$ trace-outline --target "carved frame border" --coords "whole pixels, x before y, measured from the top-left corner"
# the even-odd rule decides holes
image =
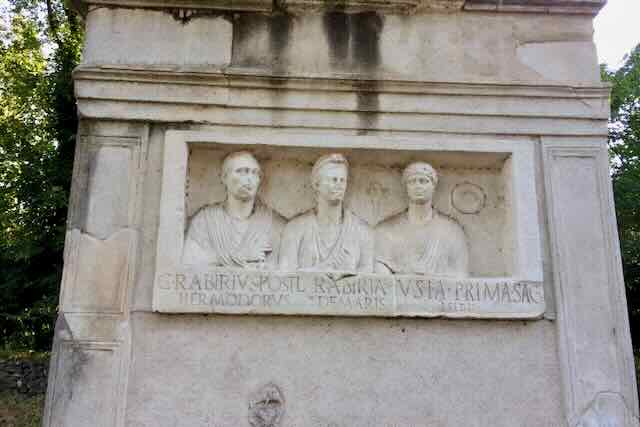
[[[341,135],[337,139],[341,144],[328,144],[326,135],[315,133],[292,133],[275,129],[245,128],[239,130],[220,126],[211,131],[185,131],[169,130],[165,133],[162,187],[156,258],[156,270],[178,267],[184,239],[184,224],[186,220],[185,195],[189,144],[267,145],[287,147],[337,149],[375,149],[415,151],[435,151],[504,153],[510,155],[511,163],[510,173],[513,198],[511,218],[514,238],[513,278],[535,282],[543,282],[541,227],[539,222],[537,193],[535,177],[535,141],[528,138],[488,138],[471,142],[468,137],[449,138],[444,145],[437,135],[413,136]],[[153,305],[155,311],[157,305],[157,294],[154,290]]]
[[[127,225],[110,234],[106,239],[99,240],[107,240],[123,230],[131,233],[125,258],[125,271],[116,287],[116,301],[106,305],[89,305],[79,304],[73,299],[75,286],[85,286],[77,280],[79,253],[79,240],[84,231],[76,225],[77,218],[70,216],[65,242],[65,268],[63,274],[60,296],[60,300],[65,313],[97,313],[119,315],[123,314],[125,310],[127,295],[134,282],[135,274],[135,262],[138,236],[135,224],[139,223],[140,207],[139,193],[142,183],[142,176],[140,172],[143,160],[143,142],[140,136],[121,136],[81,135],[74,168],[74,180],[79,175],[78,168],[86,163],[90,150],[97,150],[103,147],[116,147],[130,151],[129,173],[132,178],[128,187],[127,216]],[[79,210],[78,206],[81,202],[79,191],[74,191],[71,196],[69,211],[74,215]],[[89,190],[87,181],[85,190]]]
[[[570,140],[556,137],[542,139],[545,183],[547,195],[547,213],[549,217],[554,278],[554,286],[558,317],[558,340],[567,422],[568,426],[579,426],[583,422],[582,418],[596,403],[601,394],[608,393],[621,400],[625,407],[624,426],[639,426],[637,410],[638,405],[634,363],[632,354],[620,257],[617,231],[611,183],[608,173],[608,157],[605,144],[600,140]],[[599,232],[604,244],[604,252],[610,255],[604,263],[604,271],[607,301],[589,301],[579,300],[570,306],[577,293],[575,289],[577,277],[573,277],[567,267],[571,262],[571,257],[565,247],[557,196],[560,187],[567,184],[553,180],[553,169],[559,167],[557,162],[566,159],[583,159],[593,162],[595,187],[593,191],[597,202],[597,224],[592,224]],[[605,348],[611,344],[610,339],[617,342],[615,353],[608,356],[609,366],[601,366],[597,355],[593,352],[581,350],[585,343],[578,343],[577,330],[589,329],[590,325],[576,324],[573,314],[579,310],[593,310],[593,305],[597,305],[599,310],[606,310],[612,337],[603,336],[596,330],[590,331],[588,346]],[[593,364],[613,370],[609,375],[597,377],[591,368]],[[589,394],[589,389],[596,390]]]

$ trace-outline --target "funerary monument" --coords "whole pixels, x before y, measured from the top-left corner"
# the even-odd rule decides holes
[[[83,60],[74,75],[80,121],[65,249],[65,262],[44,422],[45,427],[389,427],[463,426],[518,427],[638,427],[638,402],[606,149],[609,87],[600,81],[591,25],[604,0],[75,0],[86,26]]]

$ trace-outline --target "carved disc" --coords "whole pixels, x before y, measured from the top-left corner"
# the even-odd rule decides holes
[[[464,182],[456,185],[451,192],[452,204],[457,210],[464,214],[475,214],[479,212],[484,208],[486,201],[486,195],[482,187],[472,183]]]

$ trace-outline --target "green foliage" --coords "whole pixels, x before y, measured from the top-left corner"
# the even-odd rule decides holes
[[[0,295],[0,347],[45,350],[50,346],[61,274],[66,212],[71,176],[77,119],[71,76],[71,72],[79,61],[82,38],[82,30],[77,16],[61,2],[31,3],[19,0],[12,3],[9,28],[0,30],[0,230]]]
[[[615,72],[609,72],[603,68],[603,79],[612,83],[611,106],[611,118],[609,128],[609,144],[613,185],[624,272],[634,348],[640,348],[640,44],[627,57],[624,65]]]

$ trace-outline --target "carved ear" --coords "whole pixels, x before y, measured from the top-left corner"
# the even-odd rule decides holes
[[[226,189],[226,184],[227,174],[224,169],[223,169],[220,174],[220,178],[223,185]]]

